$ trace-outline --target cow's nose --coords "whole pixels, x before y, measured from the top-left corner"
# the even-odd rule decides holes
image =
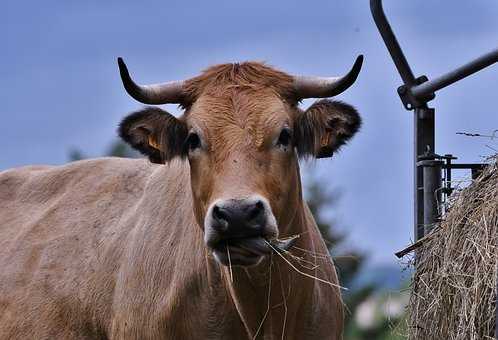
[[[212,216],[215,223],[213,226],[218,231],[223,233],[232,234],[229,236],[248,236],[248,234],[252,234],[256,235],[260,233],[265,225],[265,204],[260,200],[251,200],[228,200],[217,203],[212,210]]]

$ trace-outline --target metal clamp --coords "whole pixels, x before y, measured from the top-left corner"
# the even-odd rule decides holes
[[[435,93],[433,92],[426,96],[422,102],[414,96],[411,89],[405,85],[401,85],[397,90],[400,97],[404,106],[408,110],[412,110],[412,109],[425,106],[426,102],[431,100],[435,98]],[[415,79],[415,84],[420,85],[428,81],[428,78],[424,75]]]

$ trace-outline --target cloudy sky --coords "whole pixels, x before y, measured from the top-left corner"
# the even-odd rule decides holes
[[[332,160],[322,160],[309,164],[326,187],[342,190],[342,198],[331,214],[338,218],[342,229],[349,231],[349,243],[369,251],[374,262],[394,262],[393,253],[409,243],[412,235],[412,113],[404,110],[395,91],[400,81],[371,17],[367,0],[343,1],[261,1],[127,1],[123,0],[91,1],[42,1],[3,1],[0,16],[0,116],[0,170],[30,164],[60,164],[66,162],[70,148],[80,148],[93,157],[101,155],[115,135],[116,126],[124,114],[141,107],[122,90],[115,58],[123,55],[136,79],[142,83],[157,82],[190,77],[212,64],[232,61],[259,60],[294,74],[334,75],[348,70],[357,54],[365,54],[364,68],[356,84],[339,98],[356,106],[364,119],[363,129],[344,151]],[[416,75],[437,76],[498,46],[498,0],[420,1],[385,0],[385,9]],[[432,104],[437,110],[437,152],[442,153],[455,152],[465,162],[477,161],[493,152],[487,145],[498,149],[498,142],[455,135],[458,131],[489,133],[498,128],[498,117],[496,105],[498,69],[496,65],[439,92]],[[175,106],[165,106],[171,112],[179,112]]]

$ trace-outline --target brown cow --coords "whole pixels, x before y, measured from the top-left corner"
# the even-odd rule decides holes
[[[199,76],[183,82],[141,86],[132,81],[122,60],[118,62],[125,87],[135,99],[148,104],[180,103],[186,111],[179,119],[158,108],[148,107],[125,118],[118,129],[122,138],[149,157],[150,161],[113,158],[80,161],[57,167],[45,166],[19,168],[0,173],[0,339],[342,339],[343,311],[336,273],[331,261],[322,256],[328,251],[302,195],[298,157],[329,157],[356,132],[361,120],[351,105],[322,99],[303,112],[297,105],[300,99],[330,97],[343,91],[355,81],[361,67],[361,56],[347,75],[340,78],[293,77],[258,63],[227,64],[212,67]],[[294,245],[281,239],[300,234]]]

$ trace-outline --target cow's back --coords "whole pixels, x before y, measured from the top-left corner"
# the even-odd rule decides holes
[[[80,339],[104,337],[105,329],[109,327],[99,316],[111,314],[112,296],[122,257],[134,227],[138,209],[148,204],[145,200],[154,200],[154,192],[145,195],[146,188],[151,186],[150,181],[159,181],[165,186],[171,185],[177,199],[166,202],[173,208],[182,202],[182,195],[188,191],[178,189],[189,187],[184,164],[177,161],[166,167],[151,164],[147,161],[115,158],[103,158],[72,163],[57,167],[43,166],[19,168],[0,173],[0,273],[0,339],[9,338],[23,339],[68,338]],[[162,172],[159,180],[157,172]]]

